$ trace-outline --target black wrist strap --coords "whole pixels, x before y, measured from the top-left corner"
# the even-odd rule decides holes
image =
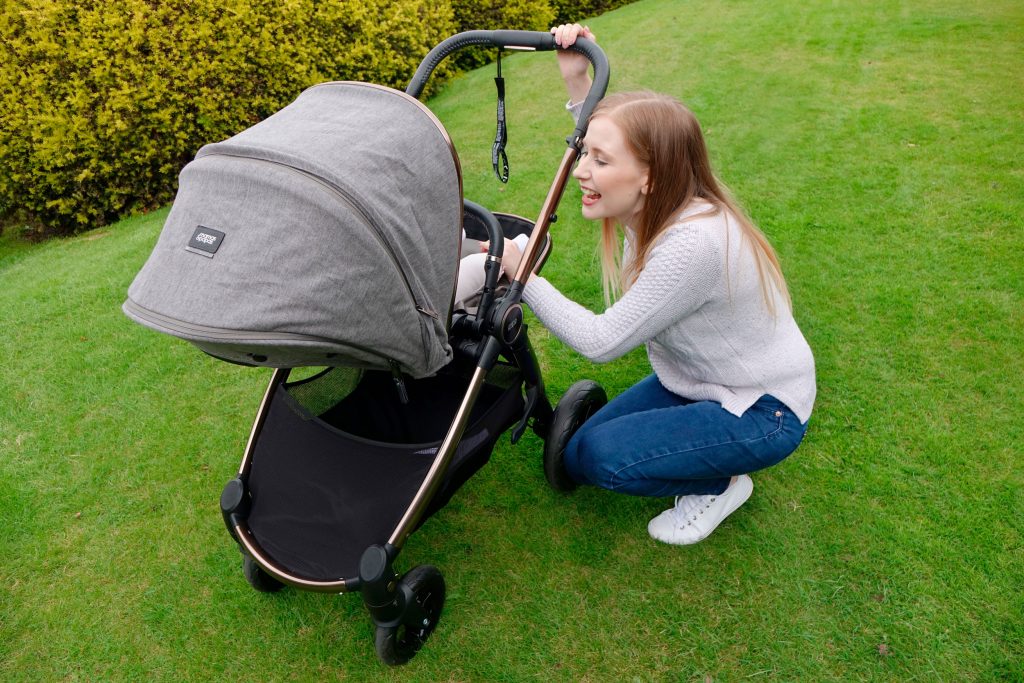
[[[496,177],[503,183],[507,183],[509,176],[509,166],[505,149],[507,141],[507,134],[505,110],[505,91],[504,80],[501,75],[501,52],[499,49],[497,60],[497,76],[495,80],[498,95],[497,112],[497,127],[495,139],[492,148],[492,164]]]

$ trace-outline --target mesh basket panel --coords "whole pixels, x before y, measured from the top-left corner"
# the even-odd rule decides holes
[[[305,409],[314,416],[319,416],[340,402],[352,393],[358,385],[363,371],[353,368],[327,368],[309,378],[287,383],[286,387],[289,394]]]

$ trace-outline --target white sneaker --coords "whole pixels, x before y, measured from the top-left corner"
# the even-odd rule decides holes
[[[674,507],[661,513],[650,521],[648,525],[649,534],[655,539],[666,543],[680,545],[694,544],[709,536],[724,519],[738,508],[750,497],[754,484],[748,475],[740,475],[723,493],[715,495],[693,495],[676,497]]]

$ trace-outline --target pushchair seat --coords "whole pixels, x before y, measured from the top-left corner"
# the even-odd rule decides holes
[[[422,483],[469,382],[468,364],[457,361],[433,377],[407,381],[408,404],[399,400],[389,373],[332,367],[306,380],[279,385],[254,452],[249,484],[253,501],[247,522],[254,538],[269,557],[293,574],[316,581],[351,580],[358,575],[359,557],[368,546],[386,543]],[[519,418],[523,409],[519,371],[511,366],[498,366],[489,374],[445,478],[422,521],[444,506],[458,487],[487,462],[498,436]]]

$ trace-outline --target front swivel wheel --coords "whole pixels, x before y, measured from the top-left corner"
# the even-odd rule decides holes
[[[406,616],[398,625],[376,627],[375,648],[381,661],[389,665],[399,665],[407,663],[418,651],[436,627],[444,604],[446,591],[444,579],[441,573],[435,566],[421,565],[413,568],[400,579],[400,586],[408,591],[414,604],[407,605]]]
[[[277,592],[283,588],[284,584],[262,569],[250,555],[246,553],[243,556],[243,573],[246,579],[253,589],[260,592],[268,593]]]

